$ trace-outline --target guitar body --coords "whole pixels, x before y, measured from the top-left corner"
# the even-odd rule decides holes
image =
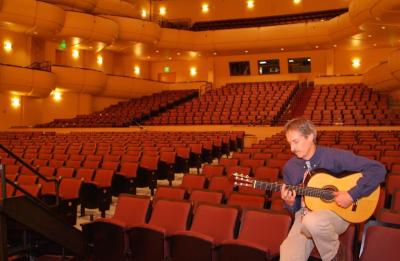
[[[305,196],[305,205],[311,210],[318,210],[327,209],[334,212],[350,223],[360,223],[368,219],[373,213],[378,203],[380,190],[378,186],[369,196],[360,198],[357,203],[352,205],[347,208],[342,208],[338,206],[334,200],[325,200],[317,197]],[[318,173],[313,175],[307,183],[307,187],[322,188],[331,189],[337,191],[347,191],[356,186],[358,179],[363,175],[359,173],[352,174],[341,178],[337,178],[329,174],[323,173]]]

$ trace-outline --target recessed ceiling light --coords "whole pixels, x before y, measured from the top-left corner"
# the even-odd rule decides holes
[[[283,51],[286,49],[282,48],[279,50]]]
[[[320,47],[317,45],[314,47],[317,49]]]
[[[373,46],[376,47],[377,45],[377,43],[374,43]]]
[[[148,56],[147,55],[147,59],[150,59],[152,57]]]
[[[334,44],[333,47],[336,48],[337,46],[337,44]]]
[[[370,38],[373,36],[370,34],[367,36]]]
[[[159,50],[155,50],[156,53],[159,53]]]
[[[246,50],[243,52],[247,54],[247,53],[250,51]]]
[[[172,60],[172,57],[168,57],[168,60]]]
[[[213,55],[217,55],[218,53],[217,52],[213,52]],[[399,39],[399,41],[400,41],[400,40]]]
[[[384,30],[386,29],[386,26],[381,26],[381,29]]]
[[[179,52],[177,52],[177,55],[180,56],[182,54]]]

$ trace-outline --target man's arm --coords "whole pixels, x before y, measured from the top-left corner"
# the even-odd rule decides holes
[[[385,178],[386,172],[384,165],[377,161],[373,160],[360,156],[356,155],[349,151],[343,151],[343,153],[339,153],[337,164],[337,167],[341,169],[341,171],[350,171],[361,172],[363,176],[357,181],[357,185],[348,191],[354,202],[361,197],[367,196],[371,193],[383,182]]]

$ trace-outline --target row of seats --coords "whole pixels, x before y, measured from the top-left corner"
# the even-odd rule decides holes
[[[306,107],[304,111],[303,116],[310,119],[317,125],[396,125],[400,124],[400,116],[397,111],[393,111],[389,108],[388,97],[382,94],[373,92],[371,89],[361,84],[339,84],[337,85],[318,85],[314,87]]]
[[[224,255],[223,250],[224,245],[229,248],[236,244],[240,249],[242,240],[250,243],[256,243],[263,246],[264,258],[279,255],[279,245],[286,236],[291,223],[290,216],[262,210],[249,210],[242,213],[239,208],[215,204],[199,204],[194,215],[189,201],[159,199],[152,204],[149,198],[120,195],[114,217],[107,219],[99,219],[92,223],[83,225],[83,230],[88,239],[93,245],[93,255],[96,260],[147,260],[164,260],[168,258],[175,260],[214,260],[216,255]],[[258,254],[259,248],[253,248],[254,254]],[[228,255],[226,258],[220,257],[224,260],[231,260]],[[241,220],[239,233],[237,233],[240,221]],[[258,227],[261,221],[263,227]],[[149,208],[153,208],[150,215]],[[105,232],[108,236],[104,237]]]
[[[173,109],[151,118],[143,123],[149,125],[188,124],[271,124],[273,120],[277,117],[280,111],[284,108],[296,89],[296,82],[277,82],[275,83],[269,83],[262,86],[255,83],[254,89],[252,85],[244,87],[240,84],[229,84],[217,90],[213,90],[206,93],[199,98],[187,102]]]
[[[114,216],[106,219],[99,219],[91,223],[83,224],[82,228],[86,238],[92,247],[92,259],[99,260],[209,260],[231,261],[236,260],[274,260],[279,258],[279,249],[280,245],[287,235],[292,221],[290,216],[267,210],[251,209],[241,209],[236,207],[205,203],[200,203],[194,213],[190,201],[159,199],[153,202],[147,197],[136,197],[128,195],[120,195]],[[372,226],[367,229],[364,247],[360,260],[366,261],[379,259],[390,260],[397,260],[397,246],[400,242],[400,230],[381,226]],[[345,260],[354,260],[357,252],[355,248],[355,226],[351,225],[339,239],[345,250]],[[315,247],[312,253],[312,257],[320,257]],[[379,249],[375,248],[378,243]]]
[[[197,95],[197,91],[191,90],[176,90],[174,91],[165,91],[147,96],[131,99],[128,101],[119,103],[108,107],[101,111],[92,113],[88,115],[78,115],[71,119],[56,119],[49,123],[39,124],[35,126],[41,128],[64,127],[126,127],[130,125],[135,121],[140,121],[144,118],[147,118],[154,114],[158,113],[189,99],[193,98]]]

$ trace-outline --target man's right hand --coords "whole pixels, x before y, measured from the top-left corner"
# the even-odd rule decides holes
[[[281,188],[281,197],[285,202],[287,205],[292,206],[294,205],[296,196],[296,192],[295,190],[291,190],[287,189],[285,184],[283,184]]]

